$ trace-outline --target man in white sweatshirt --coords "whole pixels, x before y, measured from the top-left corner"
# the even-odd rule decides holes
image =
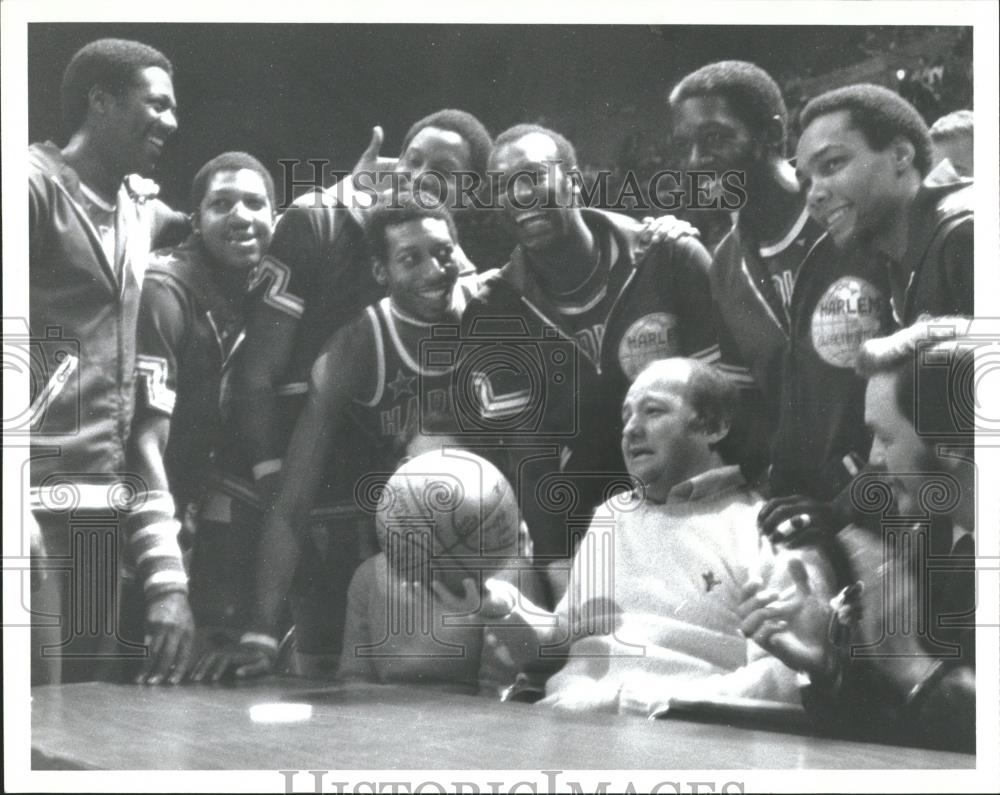
[[[553,614],[540,609],[519,594],[507,597],[507,611],[492,633],[527,670],[561,668],[548,679],[543,704],[570,710],[605,710],[651,715],[667,710],[671,697],[699,698],[738,697],[790,703],[800,702],[795,673],[739,633],[740,605],[761,585],[776,593],[792,584],[786,557],[801,557],[820,588],[832,589],[832,570],[816,550],[777,553],[755,528],[762,498],[747,487],[737,466],[727,466],[716,448],[729,430],[736,396],[732,385],[713,367],[691,359],[674,358],[654,362],[635,379],[624,401],[622,452],[635,489],[612,497],[598,509],[572,563],[567,590]]]

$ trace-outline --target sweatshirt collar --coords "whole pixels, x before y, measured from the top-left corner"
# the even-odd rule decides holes
[[[731,465],[712,469],[695,476],[673,487],[667,497],[667,504],[699,501],[716,496],[726,491],[746,485],[739,466]]]

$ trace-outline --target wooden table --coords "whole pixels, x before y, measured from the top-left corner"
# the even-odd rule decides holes
[[[336,685],[292,678],[276,678],[236,687],[191,685],[173,688],[90,683],[33,688],[32,695],[32,767],[54,769],[251,769],[255,770],[418,769],[737,769],[974,768],[975,756],[821,738],[812,736],[675,719],[652,721],[618,715],[571,715],[525,704],[506,703],[434,688],[367,685]],[[277,702],[308,703],[312,708],[309,719],[285,723],[254,722],[250,707]]]

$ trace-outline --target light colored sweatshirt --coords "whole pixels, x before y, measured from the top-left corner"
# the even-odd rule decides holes
[[[628,495],[612,498],[598,510],[572,564],[568,589],[555,612],[570,644],[567,664],[549,679],[546,692],[551,695],[564,688],[589,687],[618,688],[621,710],[650,714],[665,706],[672,694],[686,698],[741,697],[799,704],[799,692],[795,672],[738,634],[741,590],[752,578],[780,591],[793,583],[784,562],[758,533],[756,519],[764,501],[747,487],[737,467],[722,467],[702,474],[673,488],[665,503],[653,503]],[[802,556],[812,580],[830,590],[833,574],[817,553],[781,552]]]

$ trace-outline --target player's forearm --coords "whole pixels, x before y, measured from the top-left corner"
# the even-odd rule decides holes
[[[135,420],[129,446],[129,466],[141,479],[149,491],[169,491],[169,485],[164,462],[164,455],[169,435],[170,422],[168,417],[154,416],[140,416]]]
[[[147,602],[151,601],[171,592],[187,592],[187,580],[178,539],[180,524],[176,517],[176,507],[169,489],[163,458],[163,454],[169,433],[169,418],[158,415],[140,418],[135,425],[128,452],[130,468],[138,475],[143,485],[131,510],[126,512],[124,518],[129,557],[136,568]]]
[[[255,576],[255,598],[253,630],[277,637],[279,632],[282,606],[291,586],[299,556],[299,549],[295,542],[290,520],[276,511],[265,520],[257,554]]]
[[[327,402],[320,389],[310,393],[310,398],[300,415],[293,434],[281,479],[281,490],[265,520],[258,549],[256,583],[256,625],[259,630],[274,634],[277,628],[282,604],[290,588],[298,560],[302,540],[300,536],[306,529],[314,498],[329,456],[333,434],[326,413]]]
[[[247,315],[244,355],[238,369],[237,419],[244,446],[252,465],[279,460],[285,455],[283,431],[280,422],[278,397],[276,391],[284,382],[292,356],[298,325],[298,315],[294,316],[270,306],[266,298],[252,303]]]
[[[278,442],[275,430],[278,420],[277,401],[273,386],[269,383],[256,383],[251,387],[247,387],[238,403],[238,421],[243,445],[254,471],[255,478],[259,480],[280,470],[285,451]]]
[[[175,515],[175,504],[168,490],[148,490],[139,497],[134,508],[125,514],[125,526],[130,559],[134,561],[147,603],[169,592],[187,592],[187,580],[178,539],[180,524]]]

